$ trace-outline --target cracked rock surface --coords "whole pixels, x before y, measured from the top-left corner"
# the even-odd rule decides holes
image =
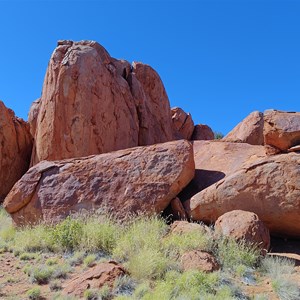
[[[181,140],[144,147],[140,147],[81,158],[77,158],[60,161],[43,161],[31,168],[14,186],[6,198],[3,205],[6,210],[10,213],[16,225],[33,224],[40,221],[55,222],[65,218],[69,214],[83,210],[92,211],[104,206],[122,218],[129,214],[141,212],[148,214],[159,213],[165,209],[171,201],[193,178],[195,170],[192,145],[188,141]]]
[[[173,140],[172,124],[169,100],[160,77],[150,66],[140,63],[134,63],[130,65],[127,61],[114,59],[108,53],[101,45],[93,41],[82,41],[78,42],[66,41],[59,41],[57,47],[54,51],[50,60],[46,74],[41,98],[34,103],[29,114],[30,129],[35,139],[31,166],[42,160],[57,160],[103,153],[138,146],[165,142]]]

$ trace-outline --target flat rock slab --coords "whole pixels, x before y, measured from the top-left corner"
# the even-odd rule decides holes
[[[50,162],[46,161],[41,162],[30,169],[14,186],[4,201],[4,207],[11,215],[16,225],[35,223],[39,221],[52,222],[58,221],[73,213],[84,210],[90,211],[105,206],[118,215],[123,216],[133,213],[143,212],[148,214],[161,213],[177,195],[192,179],[195,171],[192,145],[187,141],[181,140],[151,146],[139,147],[98,155],[81,158]]]
[[[121,276],[126,274],[125,269],[120,265],[113,261],[108,261],[110,262],[100,263],[91,269],[88,270],[82,274],[78,275],[74,278],[66,283],[62,293],[66,295],[71,295],[79,297],[83,297],[84,292],[88,289],[99,289],[106,285],[112,288],[114,283],[117,278]]]

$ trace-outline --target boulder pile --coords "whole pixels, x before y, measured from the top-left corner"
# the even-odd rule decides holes
[[[171,109],[167,93],[157,72],[148,65],[138,62],[131,63],[111,57],[104,47],[93,41],[59,41],[51,57],[45,77],[41,98],[33,102],[29,114],[28,123],[18,118],[0,102],[1,113],[0,128],[1,149],[0,198],[4,207],[11,215],[16,225],[34,224],[41,221],[51,223],[56,222],[71,214],[83,211],[92,212],[104,206],[121,218],[134,214],[172,214],[175,219],[186,219],[185,228],[193,228],[187,221],[201,221],[207,224],[216,224],[216,228],[225,235],[229,232],[236,239],[246,239],[262,245],[262,249],[269,249],[269,234],[289,237],[300,238],[300,113],[271,110],[251,113],[226,136],[220,140],[215,140],[213,132],[209,126],[202,124],[194,124],[191,114],[177,107]],[[217,268],[207,253],[194,252],[182,256],[188,269],[190,257],[198,257],[201,269],[203,262],[211,264],[211,268]]]

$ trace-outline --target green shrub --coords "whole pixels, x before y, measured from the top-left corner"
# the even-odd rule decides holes
[[[56,245],[60,246],[63,250],[66,250],[71,251],[75,249],[77,249],[81,242],[83,231],[83,221],[80,219],[74,219],[69,216],[65,219],[65,220],[55,226],[51,233],[52,233],[52,238]]]
[[[88,289],[84,291],[84,299],[89,300],[95,300],[99,299],[99,291],[94,289]],[[100,298],[101,300],[103,299],[101,298]],[[103,300],[105,299],[104,297]]]
[[[37,257],[36,253],[30,253],[27,252],[23,253],[19,255],[19,259],[22,260],[26,261],[34,259]]]
[[[39,287],[35,287],[27,291],[27,293],[26,293],[29,299],[36,300],[42,299],[41,298],[41,291]]]
[[[211,237],[207,234],[203,232],[199,231],[194,231],[181,234],[171,234],[162,240],[163,246],[168,255],[172,257],[173,256],[177,257],[181,255],[185,252],[191,250],[197,250],[195,249],[201,250],[210,251],[213,245],[212,241],[213,241]]]
[[[60,265],[56,265],[53,268],[52,278],[67,278],[68,272],[69,274],[72,270],[71,266],[67,263],[65,263]]]
[[[58,264],[59,261],[58,258],[54,257],[56,258],[48,258],[45,262],[46,265],[51,266]]]
[[[53,291],[58,291],[62,289],[62,285],[60,281],[56,279],[52,281],[51,281],[49,285],[50,290]]]
[[[33,267],[29,269],[27,274],[31,277],[30,278],[31,282],[35,282],[39,284],[45,284],[49,282],[54,272],[54,270],[52,267],[44,266],[39,266],[37,267]]]
[[[139,253],[140,250],[144,248],[161,249],[161,240],[163,236],[167,233],[168,227],[161,218],[155,217],[142,217],[136,219],[130,224],[128,226],[121,234],[117,244],[113,251],[113,256],[118,259],[122,260],[126,260],[130,256],[134,255],[135,253]]]
[[[226,268],[236,272],[237,268],[241,268],[242,265],[249,267],[255,267],[260,257],[260,250],[255,247],[250,247],[247,243],[243,241],[237,242],[233,239],[225,237],[220,237],[217,241],[216,250],[215,248],[216,255],[223,268]]]
[[[97,256],[94,254],[90,254],[88,255],[84,258],[83,262],[86,267],[91,267],[95,265],[95,263]]]
[[[81,246],[82,250],[89,252],[96,252],[101,251],[107,254],[110,254],[116,245],[120,230],[120,226],[115,222],[108,218],[102,218],[100,221],[97,217],[90,218],[92,217],[86,219],[85,223],[82,229],[82,233]]]
[[[290,275],[294,272],[294,268],[295,264],[294,260],[289,259],[284,257],[272,256],[266,256],[261,262],[261,271],[272,278],[275,278],[282,277],[282,275]]]
[[[278,277],[272,280],[272,287],[273,289],[280,299],[285,300],[296,300],[300,299],[300,289],[297,283],[293,282],[290,278],[286,278],[282,276],[283,277]]]
[[[72,257],[69,258],[68,261],[71,266],[76,266],[82,264],[85,256],[86,256],[86,253],[83,251],[75,251],[72,256]]]
[[[220,132],[216,132],[218,131],[214,132],[214,139],[218,139],[216,140],[221,139],[224,137],[224,134]]]

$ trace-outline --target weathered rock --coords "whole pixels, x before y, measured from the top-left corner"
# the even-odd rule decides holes
[[[165,142],[173,140],[172,124],[170,106],[168,98],[163,84],[159,76],[155,70],[148,65],[138,62],[134,62],[132,65],[132,70],[128,77],[128,81],[135,103],[135,105],[139,122],[138,145],[148,145]]]
[[[203,224],[194,223],[186,221],[176,221],[170,225],[170,233],[175,234],[182,234],[189,233],[194,231],[198,231],[207,234],[211,234],[211,229],[207,226]]]
[[[264,224],[258,217],[255,213],[246,211],[238,210],[234,210],[224,214],[218,218],[215,224],[215,229],[216,233],[233,238],[238,241],[244,241],[250,244],[258,247],[263,250],[268,250],[270,246],[270,236],[268,228]]]
[[[65,283],[62,293],[65,295],[72,295],[78,297],[83,297],[84,292],[88,289],[99,289],[106,285],[111,288],[113,288],[114,283],[117,278],[126,274],[125,269],[120,265],[113,261],[108,262],[100,263],[91,269],[88,270],[83,273],[78,275],[72,279]]]
[[[239,170],[197,194],[183,204],[189,216],[194,220],[200,220],[206,222],[213,222],[221,215],[229,211],[239,209],[256,213],[270,231],[270,233],[285,236],[300,237],[300,224],[299,220],[300,214],[300,155],[295,153],[290,153],[265,158],[258,160],[251,164],[246,166],[241,166]]]
[[[150,67],[141,63],[131,65],[125,61],[119,61],[111,57],[105,49],[97,43],[92,41],[73,42],[69,41],[60,41],[50,60],[45,79],[40,103],[33,103],[29,118],[35,139],[31,165],[35,164],[42,160],[57,160],[103,153],[132,147],[169,141],[173,139],[169,101],[163,85],[157,73]]]
[[[198,250],[193,250],[183,254],[181,258],[181,264],[184,271],[193,270],[198,270],[204,272],[212,272],[218,270],[220,267],[215,257],[211,254],[207,252]]]
[[[279,111],[273,110],[268,110],[264,112],[264,140],[265,144],[270,145],[279,149],[283,152],[286,152],[290,148],[299,144],[300,144],[300,113],[286,112]]]
[[[231,142],[235,142],[248,143],[254,145],[263,145],[264,143],[263,129],[264,125],[264,117],[262,112],[254,111],[249,115],[230,132],[223,138],[224,141]]]
[[[192,136],[194,129],[194,123],[193,121],[190,113],[185,113],[182,109],[178,107],[174,107],[171,111],[173,128],[174,137],[177,139],[183,139],[190,140]]]
[[[1,163],[0,176],[0,202],[2,202],[5,197],[16,182],[27,171],[29,166],[32,147],[32,138],[29,131],[29,125],[21,119],[16,117],[13,111],[7,108],[1,100],[0,103],[0,109],[1,113],[0,126],[0,141],[1,145],[0,150],[0,159]]]
[[[214,140],[214,133],[211,128],[207,125],[201,124],[197,124],[196,126],[195,124],[194,130],[192,135],[191,140]]]
[[[194,178],[188,186],[178,197],[183,201],[189,199],[197,193],[227,176],[235,172],[245,165],[250,164],[258,159],[265,157],[265,151],[263,146],[257,146],[240,143],[234,143],[214,141],[193,141],[195,165],[196,169]]]
[[[164,214],[169,220],[185,220],[188,218],[182,203],[178,197],[172,199],[168,207],[165,209]]]
[[[297,146],[294,146],[288,149],[288,152],[300,152],[300,145],[295,145]]]
[[[31,168],[15,185],[4,201],[4,207],[11,215],[16,225],[35,223],[39,221],[54,222],[64,218],[71,213],[82,210],[93,210],[105,205],[121,217],[131,213],[143,212],[148,214],[159,213],[165,209],[173,198],[187,185],[194,175],[193,149],[189,142],[182,140],[144,147],[140,147],[118,151],[110,153],[82,158],[50,162],[44,161]]]

